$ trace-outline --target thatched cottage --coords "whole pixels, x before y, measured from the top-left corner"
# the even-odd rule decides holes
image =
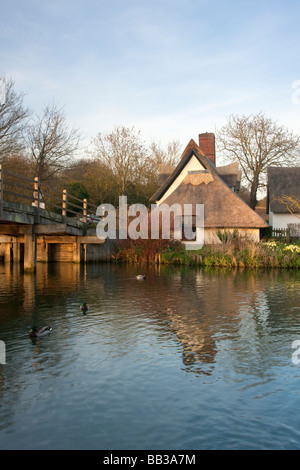
[[[298,207],[289,203],[289,196],[300,203],[300,167],[269,167],[268,170],[267,208],[269,213],[269,224],[275,229],[285,229],[291,224],[300,224],[300,211]]]
[[[204,204],[204,244],[210,244],[220,243],[220,233],[238,231],[239,235],[247,237],[252,240],[259,241],[261,228],[267,227],[267,223],[238,196],[241,175],[237,163],[221,167],[216,167],[215,156],[215,137],[213,133],[199,134],[199,146],[192,139],[189,143],[182,154],[179,164],[175,167],[160,168],[159,180],[160,188],[151,198],[158,206],[164,203],[170,206],[176,203],[181,205],[192,204],[194,208],[198,204]]]

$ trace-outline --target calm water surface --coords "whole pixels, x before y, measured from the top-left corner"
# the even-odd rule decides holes
[[[207,271],[191,268],[162,267],[148,270],[146,281],[136,281],[137,268],[132,266],[50,264],[38,266],[36,275],[24,275],[19,268],[0,265],[0,339],[6,345],[6,364],[0,364],[0,449],[130,449],[161,450],[232,449],[300,449],[300,366],[292,361],[292,341],[300,339],[300,272],[229,272],[221,270]],[[27,335],[31,325],[42,326],[48,324],[53,328],[50,336],[33,340]],[[84,300],[90,304],[90,311],[84,316],[79,307]]]

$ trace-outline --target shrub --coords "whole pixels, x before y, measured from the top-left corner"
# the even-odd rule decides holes
[[[272,240],[265,242],[256,243],[237,236],[237,234],[233,232],[232,236],[224,235],[225,243],[215,246],[205,246],[200,250],[186,250],[184,245],[178,241],[160,239],[156,240],[128,240],[120,241],[118,245],[118,250],[116,254],[116,261],[121,261],[138,263],[147,262],[155,262],[157,259],[157,255],[160,255],[160,262],[169,264],[200,265],[207,267],[248,268],[254,269],[263,268],[293,268],[300,269],[300,244],[287,244],[276,242]]]
[[[158,254],[160,254],[164,251],[165,252],[175,253],[175,250],[182,251],[183,245],[178,241],[163,239],[148,239],[141,239],[133,240],[129,239],[123,240],[119,240],[117,244],[115,256],[116,261],[139,262],[137,263],[146,262],[154,262]]]

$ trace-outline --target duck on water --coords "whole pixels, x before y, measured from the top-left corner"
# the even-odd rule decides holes
[[[80,307],[81,311],[83,312],[87,312],[89,309],[89,305],[85,302],[84,301]]]
[[[30,329],[29,334],[30,337],[40,337],[45,336],[51,332],[52,328],[53,327],[47,326],[46,326],[39,328],[33,327]]]

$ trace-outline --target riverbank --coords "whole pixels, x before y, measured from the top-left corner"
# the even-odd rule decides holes
[[[157,240],[155,245],[149,240],[137,240],[131,243],[121,244],[117,249],[114,258],[117,263],[129,263],[142,264],[146,263],[153,264],[172,264],[191,265],[210,267],[245,268],[271,268],[300,269],[300,241],[294,244],[288,244],[277,242],[273,240],[265,241],[258,243],[253,243],[240,240],[213,246],[205,246],[199,250],[186,250],[184,245],[178,242],[161,243],[161,246]]]

